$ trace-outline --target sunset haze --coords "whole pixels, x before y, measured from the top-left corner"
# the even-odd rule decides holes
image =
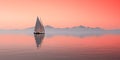
[[[35,24],[37,16],[41,17],[42,23],[45,25],[51,25],[51,26],[59,28],[70,27],[78,26],[82,25],[92,27],[100,27],[106,29],[120,29],[120,1],[118,0],[0,0],[0,29],[22,29],[35,26]]]

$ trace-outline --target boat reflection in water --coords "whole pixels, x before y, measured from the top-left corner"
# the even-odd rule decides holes
[[[45,34],[34,34],[34,36],[36,43],[37,48],[39,48],[39,45],[40,47],[44,38]]]

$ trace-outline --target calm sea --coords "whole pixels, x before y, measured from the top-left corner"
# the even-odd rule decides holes
[[[93,36],[85,36],[87,37],[73,36],[60,35],[50,36],[46,36],[42,34],[41,35],[17,34],[0,34],[0,60],[120,60],[120,35],[111,35]]]

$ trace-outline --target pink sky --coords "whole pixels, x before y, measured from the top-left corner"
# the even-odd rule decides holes
[[[82,25],[92,27],[100,27],[106,29],[119,29],[120,27],[120,1],[118,0],[0,0],[0,29],[21,29],[34,26],[35,24],[36,18],[37,16],[41,17],[42,21],[44,24],[45,25],[50,25],[52,26],[61,28],[66,27],[70,27]]]

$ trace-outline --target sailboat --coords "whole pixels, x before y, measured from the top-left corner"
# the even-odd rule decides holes
[[[40,20],[41,20],[41,17],[39,20],[39,17],[37,17],[36,24],[35,25],[34,34],[44,34],[45,32],[44,26],[43,25]]]

